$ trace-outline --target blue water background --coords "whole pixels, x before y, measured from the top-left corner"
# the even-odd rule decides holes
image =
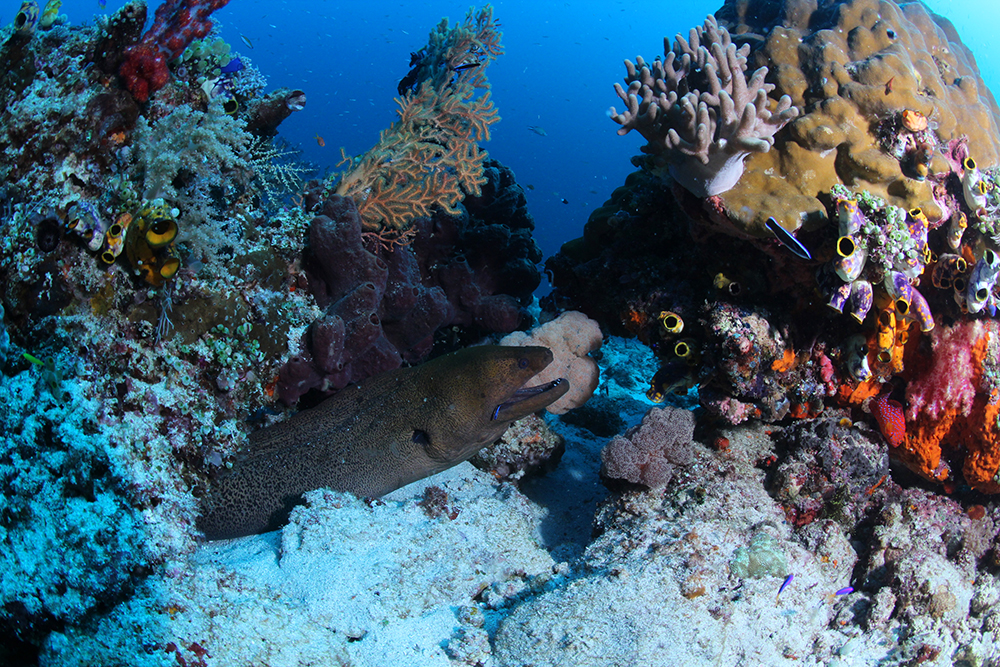
[[[528,206],[536,221],[536,239],[548,257],[565,241],[579,236],[591,211],[602,204],[633,168],[629,160],[644,142],[636,132],[620,138],[606,112],[611,105],[622,107],[611,86],[624,76],[623,59],[662,55],[663,37],[687,31],[721,6],[720,0],[691,0],[687,2],[613,1],[560,2],[513,0],[491,3],[501,24],[506,52],[488,71],[502,122],[494,126],[488,153],[513,169],[519,182],[527,187]],[[395,120],[396,83],[408,71],[409,54],[425,45],[429,31],[445,16],[460,22],[471,2],[410,2],[370,0],[352,2],[235,0],[215,13],[223,38],[265,74],[271,87],[301,88],[307,93],[308,105],[281,125],[281,136],[302,149],[305,160],[331,169],[339,160],[341,146],[351,155],[363,153],[377,141],[379,132]],[[965,44],[973,51],[988,87],[1000,93],[1000,75],[995,32],[1000,24],[1000,3],[996,0],[934,0],[927,6],[952,20]],[[110,0],[103,9],[96,0],[66,0],[61,10],[74,23],[92,22],[95,14],[111,13],[124,3]],[[531,125],[545,129],[546,137],[529,130]],[[158,3],[150,3],[149,22]],[[9,0],[11,16],[18,8]]]

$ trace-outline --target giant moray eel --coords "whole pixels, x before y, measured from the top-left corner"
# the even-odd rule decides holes
[[[238,457],[233,467],[211,483],[198,525],[208,539],[226,539],[280,528],[304,492],[324,487],[365,497],[377,497],[463,462],[499,437],[512,421],[544,408],[568,392],[569,382],[563,378],[537,387],[524,386],[553,360],[552,351],[543,347],[478,346],[448,354],[418,366],[387,372],[346,388],[314,408],[300,412],[288,420],[252,433],[247,452]]]

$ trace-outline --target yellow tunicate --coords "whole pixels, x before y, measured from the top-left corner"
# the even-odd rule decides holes
[[[679,334],[683,329],[684,323],[681,317],[677,314],[671,311],[663,311],[659,314],[658,319],[668,333],[675,334]]]

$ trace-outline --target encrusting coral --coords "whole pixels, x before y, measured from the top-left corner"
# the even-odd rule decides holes
[[[640,56],[635,64],[626,60],[628,90],[616,83],[615,90],[627,107],[621,114],[611,108],[611,118],[623,127],[617,132],[622,136],[635,128],[647,141],[642,150],[663,160],[673,178],[696,196],[703,197],[717,195],[733,188],[742,175],[744,161],[750,154],[767,152],[774,143],[773,135],[799,114],[788,95],[783,95],[773,109],[767,94],[776,86],[765,81],[769,68],[762,67],[753,72],[748,82],[745,74],[750,46],[745,44],[737,50],[728,31],[709,15],[702,26],[691,29],[688,40],[677,34],[671,50],[668,39],[664,39],[665,60],[655,59],[649,67]]]
[[[569,380],[570,388],[567,394],[547,407],[548,411],[554,414],[562,414],[585,403],[592,395],[598,384],[600,372],[598,364],[588,355],[600,347],[603,338],[599,325],[581,312],[569,311],[561,314],[556,318],[529,332],[515,332],[501,339],[501,345],[520,346],[540,345],[551,349],[555,357],[552,363],[535,378],[542,383],[565,377]]]
[[[2,234],[0,260],[0,472],[6,484],[0,506],[4,577],[0,592],[0,663],[19,650],[48,653],[49,664],[69,664],[87,624],[109,609],[128,607],[139,589],[157,598],[149,626],[129,632],[151,649],[133,657],[142,664],[202,663],[204,637],[184,636],[181,604],[158,597],[190,574],[198,536],[195,521],[209,476],[230,464],[254,428],[275,415],[275,398],[294,400],[313,387],[331,391],[352,379],[463,347],[492,333],[508,333],[531,323],[527,308],[540,281],[541,251],[531,236],[535,225],[513,173],[476,147],[498,118],[488,96],[482,69],[500,52],[498,27],[487,9],[456,28],[440,25],[423,57],[427,71],[414,76],[402,122],[433,152],[435,120],[442,120],[456,139],[442,154],[410,153],[442,167],[432,186],[459,198],[417,201],[406,237],[381,235],[386,228],[364,228],[353,198],[332,195],[330,182],[303,183],[304,166],[272,139],[280,122],[305,104],[304,92],[291,88],[267,92],[265,80],[248,59],[212,33],[184,47],[180,44],[203,30],[209,2],[169,2],[180,23],[139,43],[146,7],[138,0],[86,27],[61,22],[20,33],[9,26],[0,31],[0,158]],[[497,467],[513,480],[557,451],[557,435],[534,436],[540,421],[528,420]],[[161,37],[183,51],[152,73],[123,67],[130,56],[159,55]],[[116,645],[117,658],[81,658],[81,664],[109,664],[126,652]]]

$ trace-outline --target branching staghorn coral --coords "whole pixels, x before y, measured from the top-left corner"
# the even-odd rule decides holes
[[[769,151],[774,142],[773,135],[800,113],[785,94],[772,112],[767,95],[775,86],[764,82],[768,71],[765,66],[755,70],[748,82],[745,75],[749,45],[737,49],[726,29],[719,27],[714,17],[708,15],[703,26],[691,29],[688,40],[677,34],[671,51],[668,39],[664,39],[665,60],[654,59],[651,69],[640,56],[635,64],[626,59],[628,89],[615,83],[615,90],[627,107],[621,114],[611,107],[611,119],[622,126],[617,133],[622,136],[635,128],[648,142],[642,151],[664,158],[674,179],[698,197],[715,196],[733,187],[743,173],[743,161],[751,153]]]
[[[487,154],[478,147],[477,142],[490,140],[489,127],[500,119],[491,99],[484,69],[501,53],[500,34],[492,17],[492,8],[487,6],[475,14],[471,10],[463,23],[451,29],[445,18],[431,34],[428,45],[413,56],[413,69],[400,84],[399,120],[381,133],[379,142],[364,155],[352,159],[345,157],[350,166],[340,177],[335,193],[355,199],[366,232],[404,232],[415,218],[429,215],[434,205],[450,212],[468,194],[479,196],[483,182],[483,163]]]

